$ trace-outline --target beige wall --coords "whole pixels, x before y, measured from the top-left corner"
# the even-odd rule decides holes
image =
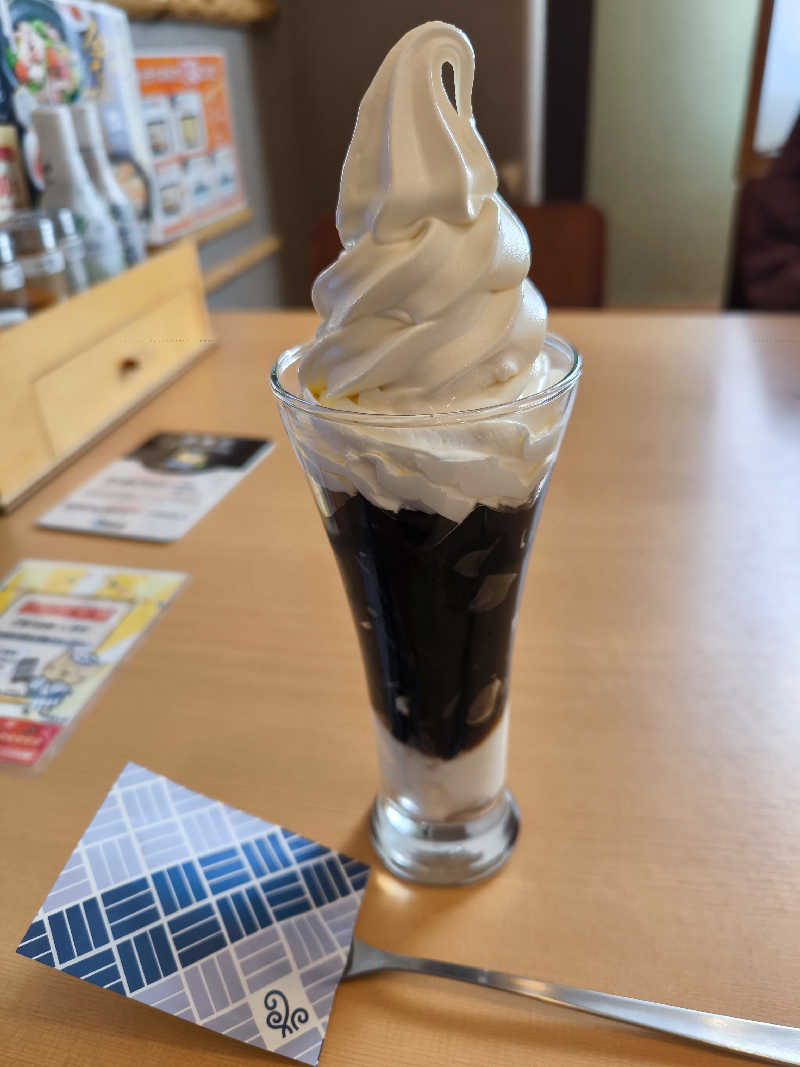
[[[726,281],[728,242],[735,188],[733,173],[746,92],[758,0],[595,0],[595,17],[587,185],[587,197],[605,210],[608,228],[607,301],[613,304],[720,305]]]

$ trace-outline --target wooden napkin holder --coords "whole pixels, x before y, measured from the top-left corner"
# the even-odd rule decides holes
[[[186,240],[115,277],[0,333],[0,509],[6,510],[175,377],[213,343],[200,268],[194,243]]]

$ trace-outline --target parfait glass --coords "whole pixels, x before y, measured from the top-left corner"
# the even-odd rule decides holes
[[[370,830],[375,852],[390,871],[413,882],[443,885],[467,884],[492,874],[507,860],[519,832],[519,813],[506,783],[510,677],[514,631],[527,564],[548,481],[572,407],[581,368],[580,354],[562,338],[548,333],[539,358],[547,368],[545,388],[511,402],[468,411],[412,415],[387,415],[324,407],[303,396],[296,377],[300,348],[285,351],[272,370],[271,384],[288,437],[313,492],[346,589],[363,657],[381,783],[371,811]],[[474,456],[473,442],[480,442],[479,456],[468,469],[454,469],[454,457]],[[441,505],[433,511],[431,492],[441,486]],[[419,478],[429,487],[423,505],[418,499]],[[523,705],[514,714],[531,714],[536,710]]]

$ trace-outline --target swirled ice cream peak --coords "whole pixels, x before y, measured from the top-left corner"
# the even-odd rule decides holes
[[[368,231],[380,242],[398,241],[414,236],[426,219],[435,218],[454,224],[467,224],[476,221],[487,199],[497,192],[497,174],[473,119],[471,101],[475,59],[469,39],[457,28],[433,21],[410,31],[394,46],[381,66],[361,103],[355,129],[343,168],[337,218],[341,238],[346,247],[356,243]],[[452,67],[455,93],[454,107],[445,89],[442,74],[446,63]]]
[[[496,172],[473,119],[471,101],[475,57],[467,36],[453,26],[433,21],[410,31],[391,49],[364,96],[343,169],[337,219],[344,252],[316,279],[311,298],[323,321],[314,340],[305,349],[298,373],[306,393],[327,406],[385,413],[420,413],[470,409],[508,401],[542,387],[543,362],[538,359],[546,324],[546,304],[528,278],[530,247],[525,229],[498,194]],[[455,105],[450,101],[441,76],[446,63],[454,70]]]

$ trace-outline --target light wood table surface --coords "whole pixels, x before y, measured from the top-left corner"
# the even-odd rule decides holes
[[[583,350],[586,368],[537,534],[517,633],[509,777],[524,817],[521,839],[508,867],[482,886],[451,890],[412,888],[375,868],[357,927],[358,936],[384,947],[717,1012],[800,1026],[800,491],[800,317],[595,312],[552,315],[551,325]],[[51,765],[37,778],[0,773],[2,904],[0,921],[0,1063],[38,1067],[253,1064],[283,1061],[15,956],[15,946],[124,762],[135,760],[188,786],[374,863],[364,821],[376,778],[365,688],[354,631],[337,571],[307,486],[280,427],[265,378],[276,354],[314,329],[310,312],[217,315],[220,347],[0,524],[0,572],[24,556],[186,570],[193,578],[117,671]],[[450,1066],[728,1065],[728,1057],[607,1022],[464,986],[415,976],[387,975],[340,986],[321,1062],[324,1067]],[[86,477],[157,430],[203,430],[274,436],[278,448],[186,537],[168,547],[41,531],[33,520]]]

